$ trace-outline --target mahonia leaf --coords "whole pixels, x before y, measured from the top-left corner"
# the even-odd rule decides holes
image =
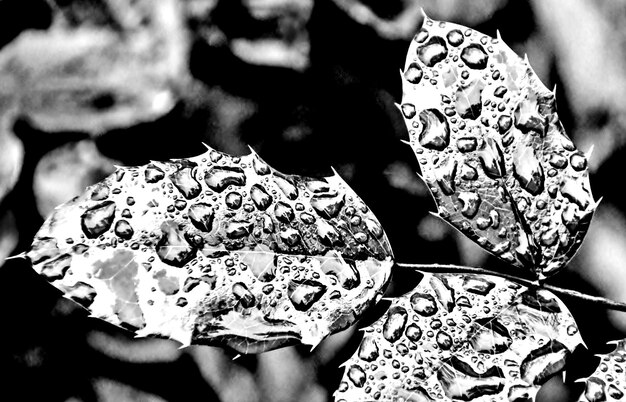
[[[542,84],[526,60],[520,59],[500,38],[495,39],[457,24],[434,21],[426,17],[422,28],[411,42],[403,75],[403,101],[401,108],[410,134],[410,144],[417,157],[423,176],[438,206],[438,215],[485,249],[511,264],[534,271],[539,276],[548,276],[558,271],[570,260],[579,247],[587,230],[596,205],[590,192],[586,156],[579,152],[565,133],[556,111],[555,95]]]
[[[338,175],[320,179],[281,174],[270,167],[255,154],[242,157],[232,157],[210,149],[204,154],[193,158],[151,163],[147,166],[122,168],[75,199],[57,208],[40,229],[27,256],[35,269],[69,297],[87,307],[94,316],[135,331],[138,336],[165,336],[187,344],[225,344],[243,353],[255,353],[294,343],[315,345],[328,335],[352,324],[371,303],[379,299],[388,280],[392,261],[391,247],[379,223],[367,207]]]
[[[338,401],[369,401],[373,400],[434,401],[471,400],[484,396],[481,400],[513,402],[533,400],[541,384],[564,367],[566,359],[582,341],[576,323],[564,304],[554,295],[544,290],[532,290],[500,277],[471,274],[426,274],[415,289],[392,302],[390,309],[375,323],[364,329],[364,336],[357,351],[345,364],[346,370],[334,399]]]
[[[626,340],[612,342],[616,345],[615,350],[605,355],[599,355],[601,360],[598,367],[591,376],[584,380],[586,384],[585,390],[579,399],[579,402],[595,402],[606,401],[610,402],[623,400],[626,390],[626,378],[625,374],[626,366]]]

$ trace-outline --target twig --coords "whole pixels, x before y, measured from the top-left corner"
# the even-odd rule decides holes
[[[498,276],[524,285],[528,287],[545,289],[557,294],[581,300],[606,307],[614,310],[626,312],[626,303],[619,302],[602,297],[590,295],[569,289],[561,288],[556,286],[543,283],[537,280],[530,280],[507,274],[491,271],[481,268],[469,267],[456,265],[422,264],[396,263],[397,266],[404,268],[415,269],[421,271],[435,273],[444,273],[448,272],[463,273],[473,273],[477,274]]]

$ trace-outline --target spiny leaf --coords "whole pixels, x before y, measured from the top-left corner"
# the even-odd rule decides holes
[[[371,326],[366,328],[359,349],[345,364],[346,368],[343,379],[335,395],[336,401],[368,401],[377,400],[430,401],[475,400],[504,401],[533,400],[540,386],[551,376],[562,369],[568,356],[582,341],[573,318],[563,303],[554,295],[544,290],[531,290],[500,277],[469,274],[426,274],[419,285],[409,293],[395,300],[386,314]]]
[[[242,157],[232,157],[210,149],[207,153],[196,157],[138,167],[122,168],[78,197],[55,210],[37,234],[28,256],[36,270],[72,299],[86,306],[94,316],[135,331],[138,336],[165,336],[183,343],[225,344],[242,353],[253,353],[299,342],[314,346],[331,333],[351,325],[371,303],[379,298],[387,282],[392,262],[391,250],[381,226],[366,206],[338,175],[320,179],[281,174],[270,167],[255,154]]]
[[[404,95],[401,107],[409,132],[411,146],[417,156],[423,176],[437,203],[439,215],[485,249],[513,265],[533,270],[540,276],[548,276],[558,271],[572,258],[582,242],[595,208],[589,186],[586,156],[579,152],[564,131],[557,114],[554,93],[545,88],[527,62],[519,57],[500,39],[495,39],[459,25],[427,19],[410,46],[402,78]]]
[[[586,384],[585,390],[578,400],[581,402],[595,402],[606,401],[611,402],[623,400],[626,390],[626,375],[624,374],[626,369],[626,339],[615,342],[615,350],[608,354],[599,356],[601,360],[598,367],[591,376],[584,380]]]

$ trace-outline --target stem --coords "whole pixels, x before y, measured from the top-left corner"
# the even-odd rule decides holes
[[[498,276],[521,284],[533,288],[540,288],[548,290],[554,293],[584,301],[594,304],[600,305],[610,309],[626,312],[626,303],[619,302],[602,297],[590,295],[569,289],[561,288],[556,286],[543,283],[537,280],[530,280],[507,274],[491,271],[481,268],[469,267],[456,265],[422,264],[396,263],[397,267],[408,268],[426,272],[437,273],[455,272],[458,273],[472,273],[477,274]]]

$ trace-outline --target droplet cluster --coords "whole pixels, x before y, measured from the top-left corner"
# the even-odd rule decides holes
[[[535,291],[498,277],[468,274],[426,274],[418,286],[410,292],[394,301],[385,315],[372,325],[366,328],[359,348],[346,364],[344,376],[335,397],[335,401],[468,401],[473,400],[519,402],[533,400],[541,384],[562,369],[568,356],[582,341],[574,320],[563,303],[552,294],[543,290]]]
[[[615,342],[615,349],[610,353],[602,355],[597,355],[600,359],[599,365],[592,375],[585,380],[585,389],[579,400],[582,402],[612,402],[623,401],[626,390],[626,340]]]
[[[595,207],[589,186],[586,156],[577,150],[566,134],[556,112],[555,96],[540,81],[526,60],[522,60],[500,39],[495,39],[459,25],[435,21],[426,18],[422,28],[411,42],[403,75],[403,99],[400,108],[409,130],[410,142],[419,162],[423,177],[437,202],[439,215],[481,246],[511,264],[533,270],[543,277],[553,274],[565,265],[577,250],[586,232]]]
[[[232,157],[210,149],[198,157],[167,162],[153,162],[146,166],[122,168],[102,182],[88,188],[84,194],[57,209],[38,232],[28,256],[34,268],[68,296],[88,308],[93,315],[134,331],[141,336],[167,336],[184,343],[225,344],[244,353],[258,352],[293,343],[316,345],[328,334],[351,325],[371,303],[379,298],[389,277],[392,253],[383,229],[372,213],[338,175],[319,179],[280,174],[254,154],[242,157]]]

